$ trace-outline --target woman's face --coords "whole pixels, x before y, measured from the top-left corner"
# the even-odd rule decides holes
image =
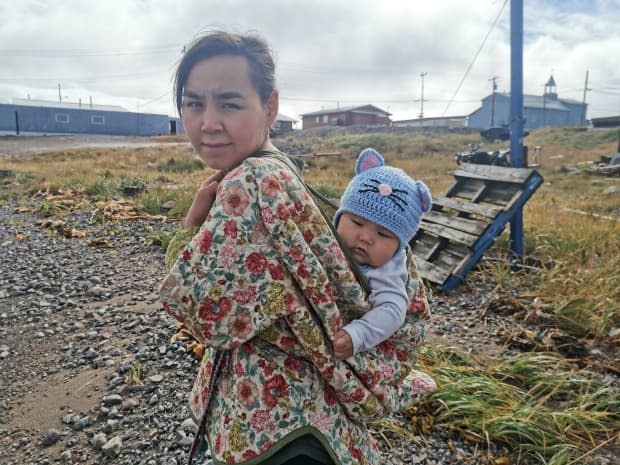
[[[223,55],[200,61],[193,67],[183,88],[182,107],[182,123],[194,148],[207,166],[216,170],[231,169],[269,143],[268,130],[277,116],[278,106],[278,96],[275,91],[264,105],[249,78],[249,66],[245,57]]]

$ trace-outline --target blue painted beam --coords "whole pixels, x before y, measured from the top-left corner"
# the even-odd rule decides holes
[[[511,167],[520,168],[526,168],[523,151],[523,129],[524,125],[523,112],[523,0],[511,0],[510,16],[511,50],[511,82],[510,105],[510,161]],[[515,256],[520,257],[524,256],[523,213],[519,209],[511,220],[511,250]]]

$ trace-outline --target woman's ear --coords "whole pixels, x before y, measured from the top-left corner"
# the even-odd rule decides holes
[[[275,121],[277,117],[279,109],[279,94],[277,90],[274,90],[271,95],[267,101],[265,106],[266,108],[267,122],[269,127],[271,127]]]

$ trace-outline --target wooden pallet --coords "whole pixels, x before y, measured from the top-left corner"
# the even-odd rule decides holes
[[[462,282],[469,271],[478,263],[485,251],[489,249],[497,236],[501,234],[505,226],[522,207],[543,182],[542,176],[535,170],[531,169],[498,167],[489,165],[463,164],[454,173],[455,181],[442,197],[434,198],[432,210],[424,215],[419,231],[410,243],[422,276],[427,280],[440,286],[443,292],[448,292],[456,287]]]

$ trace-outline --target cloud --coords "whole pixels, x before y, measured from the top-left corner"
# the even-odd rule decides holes
[[[395,119],[416,117],[420,109],[421,73],[426,73],[424,80],[424,115],[466,114],[477,108],[481,99],[491,92],[491,78],[496,76],[500,90],[510,91],[510,3],[505,6],[496,26],[490,29],[505,0],[450,0],[430,2],[356,0],[318,0],[306,3],[283,0],[191,0],[182,2],[167,0],[109,0],[105,2],[86,2],[75,0],[32,0],[0,5],[3,26],[0,30],[0,98],[23,97],[57,99],[59,82],[63,93],[72,101],[94,97],[99,103],[120,104],[131,110],[172,113],[171,77],[183,47],[201,31],[213,26],[238,32],[256,30],[267,38],[276,55],[282,112],[293,117],[325,107],[369,102],[392,112]],[[525,0],[524,92],[538,94],[552,71],[561,96],[581,100],[586,70],[590,71],[588,98],[590,117],[620,113],[620,71],[615,58],[620,37],[620,0],[577,1]],[[488,33],[488,40],[472,65],[473,58]]]

